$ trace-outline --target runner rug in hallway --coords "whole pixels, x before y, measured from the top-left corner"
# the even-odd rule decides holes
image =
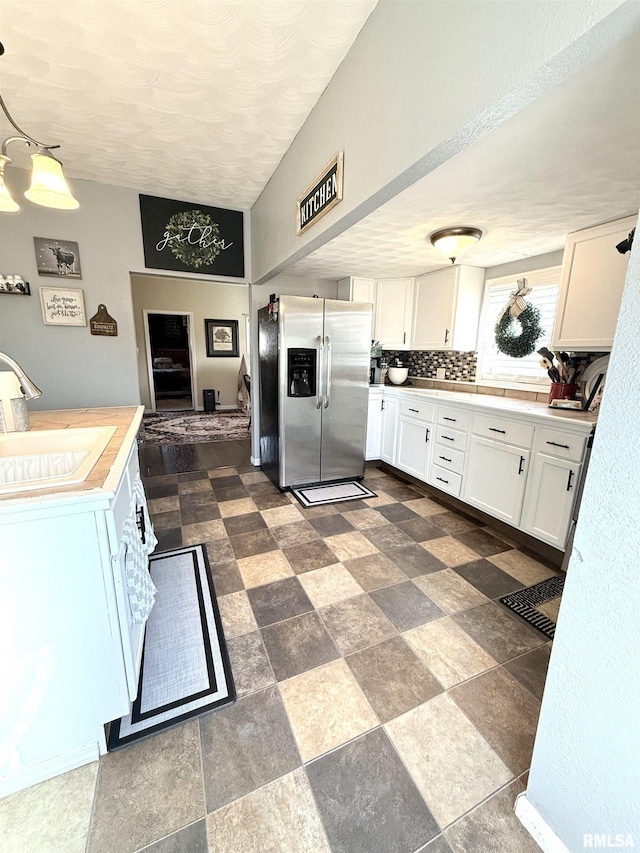
[[[167,412],[143,415],[144,442],[150,445],[166,445],[185,444],[246,439],[250,437],[248,416],[237,410],[210,413],[198,412]]]
[[[549,638],[553,640],[555,631],[564,584],[564,577],[553,577],[501,598],[500,602],[512,610]]]
[[[111,724],[108,743],[109,751],[118,748],[209,711],[232,703],[236,696],[213,583],[203,544],[154,554],[150,558],[150,573],[157,590],[156,600],[147,623],[137,696],[128,715]]]

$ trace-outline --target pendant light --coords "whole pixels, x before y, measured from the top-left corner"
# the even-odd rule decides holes
[[[482,236],[482,231],[476,228],[468,227],[451,227],[436,231],[430,237],[430,242],[447,257],[453,262],[479,241]]]
[[[12,160],[7,154],[7,146],[14,142],[23,142],[29,147],[34,146],[38,149],[32,156],[32,174],[30,187],[24,194],[29,201],[45,207],[63,210],[77,209],[79,204],[70,191],[63,173],[61,162],[54,157],[51,151],[60,147],[59,145],[49,145],[39,142],[24,132],[13,120],[0,94],[0,106],[9,122],[19,135],[7,137],[2,144],[0,151],[0,212],[14,212],[19,210],[19,206],[10,194],[4,179],[4,168]],[[0,42],[0,57],[4,52],[4,47]]]

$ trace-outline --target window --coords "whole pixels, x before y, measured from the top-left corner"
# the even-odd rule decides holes
[[[550,347],[558,299],[561,267],[553,267],[511,276],[488,280],[485,293],[478,345],[478,361],[477,382],[514,383],[532,385],[548,385],[548,377],[539,363],[541,357],[535,352],[528,356],[518,359],[505,355],[497,350],[494,337],[494,329],[500,312],[515,289],[519,278],[525,278],[532,291],[526,298],[527,302],[537,307],[541,314],[540,324],[544,332],[537,345],[536,350],[544,346]]]

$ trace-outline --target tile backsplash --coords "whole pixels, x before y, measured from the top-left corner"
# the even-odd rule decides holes
[[[455,381],[474,382],[476,378],[477,352],[453,351],[411,351],[407,352],[389,351],[383,351],[383,359],[389,362],[397,357],[408,367],[410,375],[418,377],[433,379],[437,378],[437,368],[444,368],[446,381]]]

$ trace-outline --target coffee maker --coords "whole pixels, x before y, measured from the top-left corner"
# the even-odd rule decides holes
[[[369,380],[370,384],[380,384],[382,380],[382,349],[379,341],[372,341],[370,360],[370,365]]]

